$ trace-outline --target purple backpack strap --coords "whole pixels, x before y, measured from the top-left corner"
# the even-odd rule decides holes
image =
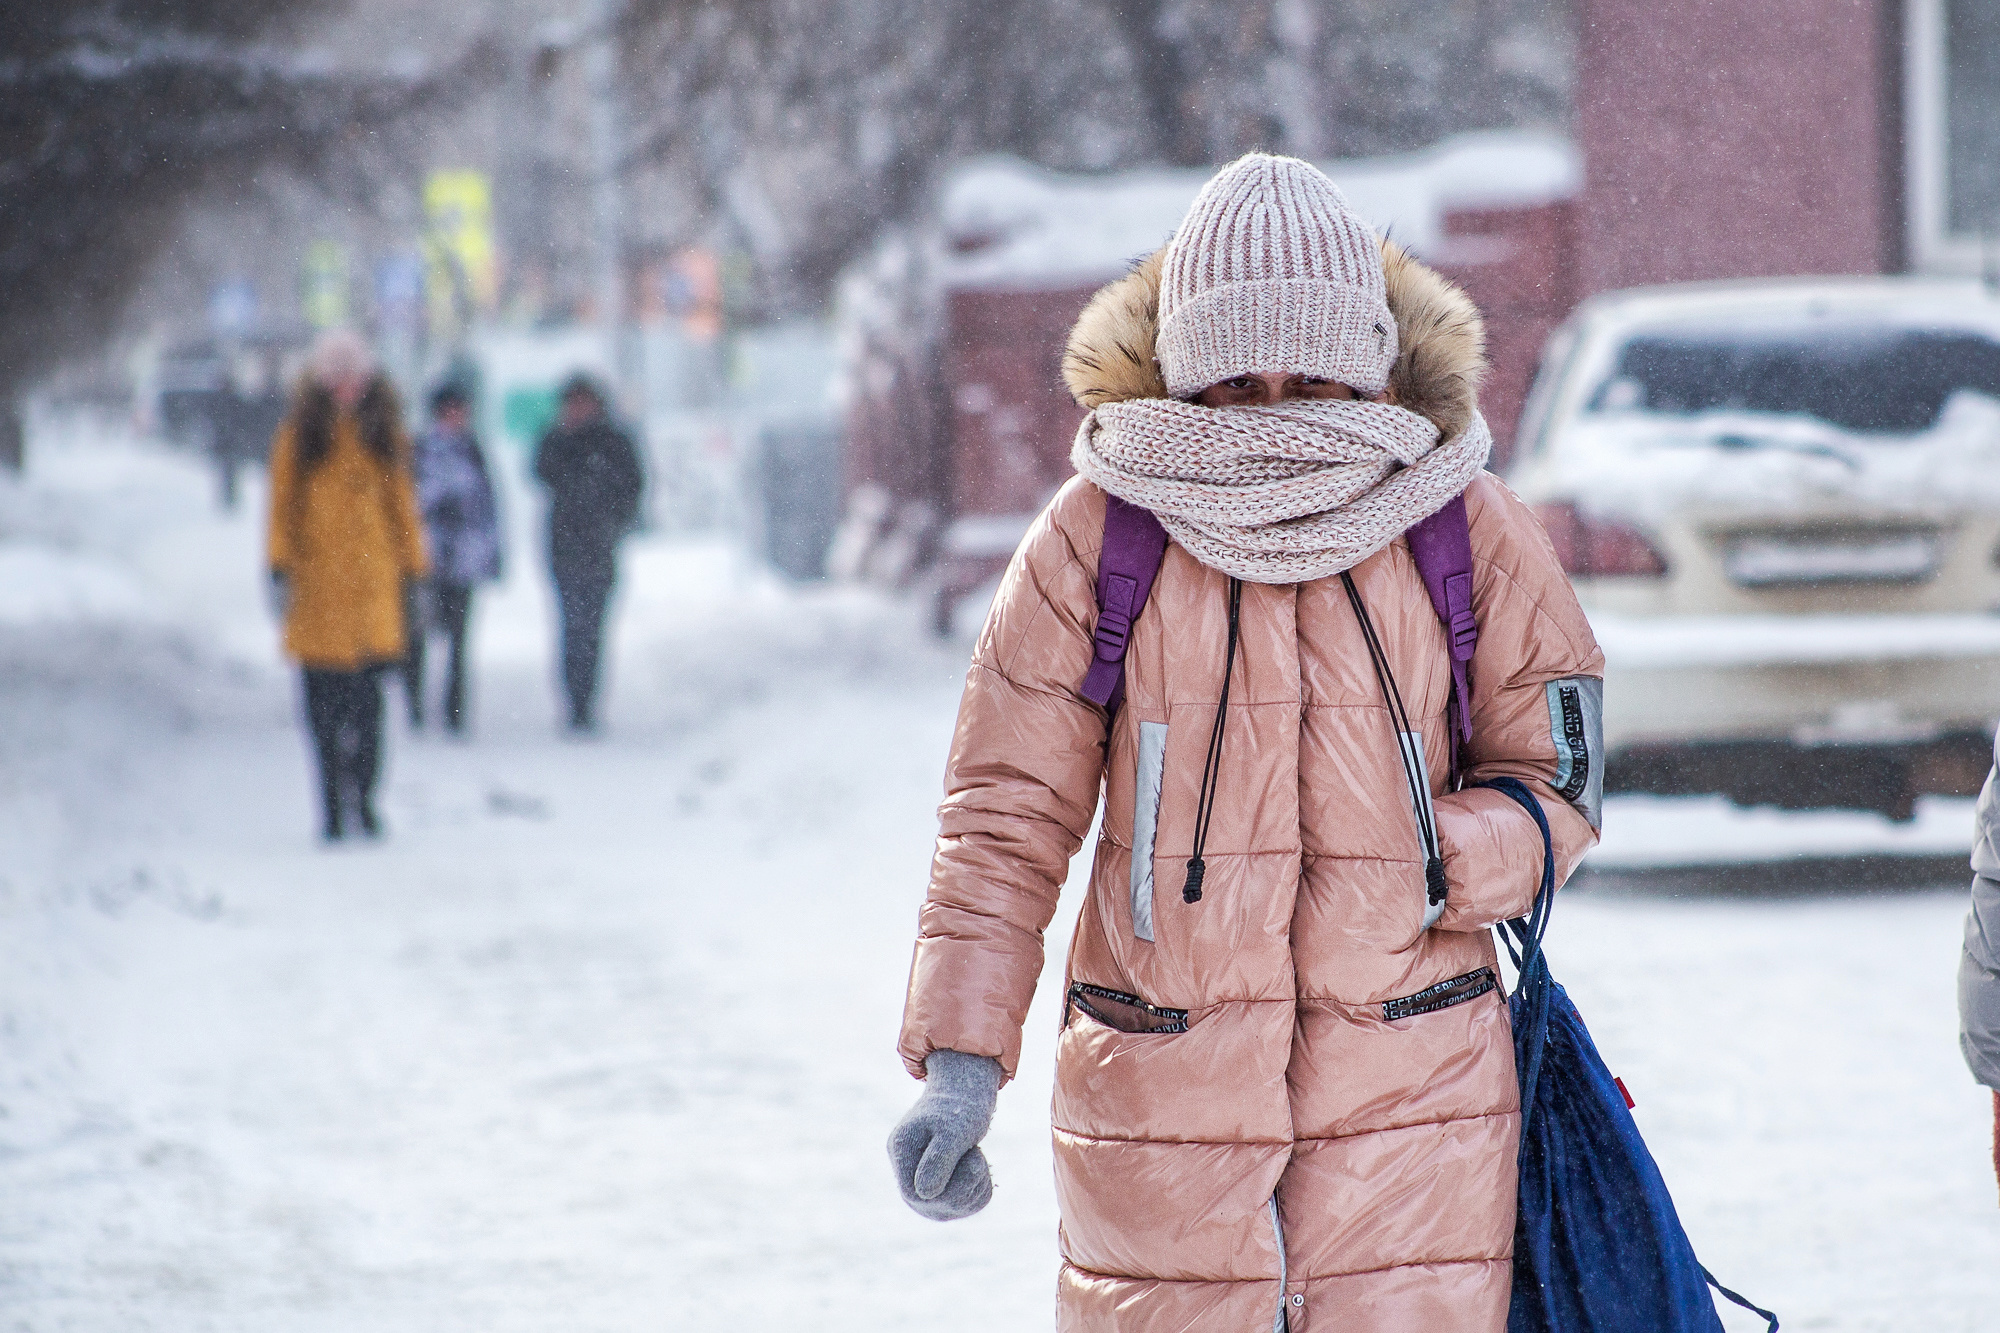
[[[1146,602],[1163,559],[1168,536],[1153,513],[1107,493],[1104,533],[1096,590],[1099,613],[1093,638],[1095,656],[1079,690],[1083,697],[1115,714],[1124,699],[1125,658],[1131,630]]]
[[[1453,739],[1454,770],[1460,745],[1471,740],[1470,687],[1469,667],[1477,644],[1478,630],[1472,604],[1473,566],[1469,525],[1462,494],[1407,530],[1408,544],[1436,612],[1444,626],[1450,650],[1455,701]]]

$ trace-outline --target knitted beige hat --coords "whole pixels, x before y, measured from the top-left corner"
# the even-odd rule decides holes
[[[1325,174],[1300,159],[1252,153],[1227,166],[1204,186],[1168,247],[1160,292],[1156,354],[1170,394],[1181,398],[1240,374],[1276,371],[1325,377],[1371,395],[1384,389],[1397,352],[1397,329],[1387,304],[1379,241]]]

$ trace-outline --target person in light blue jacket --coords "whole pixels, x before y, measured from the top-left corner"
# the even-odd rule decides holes
[[[465,726],[466,652],[472,593],[477,584],[497,579],[501,574],[502,546],[497,502],[484,456],[471,427],[471,403],[466,389],[449,380],[431,393],[432,426],[419,438],[413,455],[416,489],[432,563],[432,577],[417,592],[404,668],[411,725],[420,729],[425,718],[425,642],[434,633],[447,640],[449,654],[443,705],[443,722],[450,734],[462,734]]]
[[[1990,771],[1978,801],[1971,865],[1974,872],[1971,909],[1968,914],[1958,980],[1962,1052],[1976,1081],[1993,1091],[1995,1115],[1994,1162],[1996,1177],[2000,1177],[2000,740],[1996,739],[1996,771]]]

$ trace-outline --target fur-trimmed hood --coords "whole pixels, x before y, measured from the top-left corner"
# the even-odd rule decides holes
[[[1446,440],[1463,431],[1477,409],[1477,391],[1486,371],[1483,320],[1467,293],[1386,239],[1381,243],[1389,307],[1397,323],[1400,351],[1390,375],[1389,390],[1398,404],[1431,420]],[[1128,399],[1169,396],[1154,354],[1160,280],[1165,253],[1163,248],[1096,293],[1073,326],[1062,360],[1062,375],[1075,400],[1086,409]]]

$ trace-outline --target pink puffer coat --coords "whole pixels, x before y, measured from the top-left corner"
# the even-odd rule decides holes
[[[939,843],[920,925],[900,1050],[914,1075],[936,1048],[996,1057],[1011,1077],[1059,888],[1103,796],[1104,818],[1087,899],[1070,951],[1053,1111],[1061,1226],[1060,1329],[1269,1333],[1282,1310],[1290,1333],[1498,1333],[1505,1325],[1515,1208],[1518,1105],[1510,1032],[1488,924],[1523,913],[1538,883],[1543,851],[1536,825],[1501,792],[1447,789],[1449,664],[1443,633],[1403,539],[1352,570],[1411,715],[1420,722],[1449,887],[1447,911],[1428,931],[1417,825],[1389,713],[1341,580],[1246,587],[1201,899],[1189,904],[1181,892],[1224,664],[1228,580],[1171,544],[1128,651],[1127,700],[1113,722],[1076,692],[1090,662],[1104,494],[1073,479],[1038,520],[1014,560],[975,652],[949,761]],[[1515,775],[1540,796],[1555,833],[1559,877],[1592,845],[1601,759],[1592,733],[1603,659],[1539,523],[1499,481],[1484,474],[1467,490],[1479,625],[1466,782]],[[1479,319],[1458,291],[1391,249],[1390,298],[1405,345],[1394,384],[1400,401],[1455,431],[1469,418],[1479,363]],[[1087,405],[1149,392],[1153,262],[1094,301],[1073,335],[1066,372]]]

